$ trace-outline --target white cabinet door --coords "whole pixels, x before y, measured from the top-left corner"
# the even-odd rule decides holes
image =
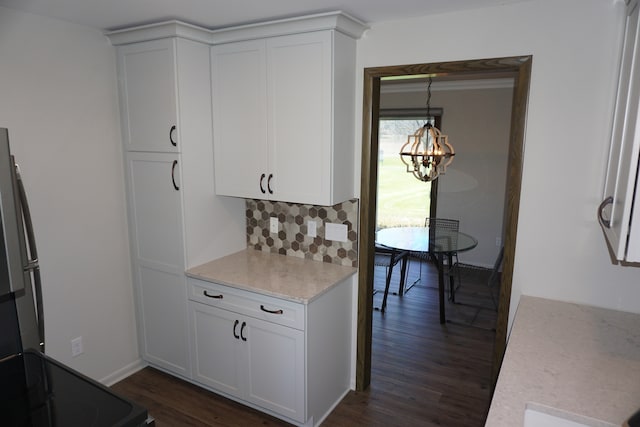
[[[640,231],[636,230],[633,235],[633,227],[640,228],[639,224],[631,218],[634,203],[640,147],[640,128],[639,111],[640,95],[640,44],[638,40],[639,10],[638,2],[634,0],[628,4],[625,34],[615,108],[608,167],[604,193],[604,200],[600,207],[599,218],[613,252],[618,260],[636,262],[640,261]]]
[[[186,376],[190,375],[189,341],[186,284],[184,273],[184,261],[181,202],[178,155],[168,153],[150,153],[128,152],[126,156],[129,207],[129,215],[136,295],[140,345],[143,358],[168,370]]]
[[[267,198],[267,183],[268,179],[267,160],[267,120],[265,43],[262,39],[251,41],[212,46],[211,54],[215,175],[215,190],[218,195],[236,196],[247,198]]]
[[[329,204],[330,194],[332,127],[332,55],[331,32],[324,31],[270,38],[267,42],[267,55],[269,135],[269,172],[273,173],[272,186],[277,200],[314,204]]]
[[[134,260],[149,263],[159,268],[184,272],[184,261],[182,219],[182,206],[180,188],[180,171],[179,158],[176,154],[131,152],[126,155],[128,171],[128,178],[130,198],[129,203],[132,233],[132,243],[134,247]]]
[[[191,321],[193,338],[193,379],[230,395],[242,398],[242,392],[240,379],[241,361],[238,344],[241,326],[239,316],[235,313],[196,302],[190,302]]]
[[[132,44],[118,47],[117,51],[122,125],[125,150],[138,151],[179,152],[177,124],[177,89],[175,51],[175,39],[162,39],[153,41]]]
[[[136,264],[135,269],[136,292],[138,300],[139,335],[141,352],[144,359],[163,368],[186,377],[190,377],[189,337],[185,279],[183,274],[165,271],[141,264]]]
[[[299,330],[259,320],[247,318],[247,327],[241,336],[246,339],[243,343],[248,356],[248,367],[244,372],[248,375],[247,384],[246,400],[259,406],[300,422],[305,422],[305,357],[304,332]]]

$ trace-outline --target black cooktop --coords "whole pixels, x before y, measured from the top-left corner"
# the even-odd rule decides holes
[[[39,352],[28,350],[21,354],[0,360],[0,427],[118,427],[143,426],[147,418],[147,411],[136,404],[119,396],[106,387]]]

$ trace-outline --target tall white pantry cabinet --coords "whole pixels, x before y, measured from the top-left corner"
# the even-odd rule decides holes
[[[138,337],[142,359],[154,365],[187,378],[191,377],[189,320],[185,269],[241,249],[245,246],[243,212],[244,205],[242,200],[218,197],[212,193],[213,171],[209,44],[175,36],[140,42],[135,32],[116,32],[109,35],[117,50],[117,56],[122,135],[124,143],[132,267],[138,319]]]

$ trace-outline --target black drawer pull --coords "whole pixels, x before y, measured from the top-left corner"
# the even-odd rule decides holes
[[[273,177],[273,174],[269,174],[269,176],[267,182],[267,187],[269,194],[273,194],[273,191],[271,185],[271,181]]]
[[[263,172],[263,174],[261,174],[259,184],[261,193],[263,194],[267,193],[266,192],[263,186],[263,181],[266,176]]]
[[[607,228],[611,228],[611,224],[610,220],[605,219],[603,215],[603,212],[606,206],[610,204],[613,204],[613,197],[609,196],[599,205],[598,210],[598,218],[602,225]]]
[[[203,293],[205,296],[210,298],[217,299],[223,299],[223,295],[221,294],[215,295],[209,294],[207,290],[204,290]]]
[[[282,309],[274,310],[270,310],[264,307],[266,306],[262,305],[261,304],[260,309],[263,311],[272,314],[279,314],[279,315],[283,314],[283,310]]]
[[[173,135],[176,130],[176,126],[174,124],[170,129],[169,135],[169,139],[172,146],[177,146],[177,142],[174,140]]]
[[[243,322],[241,328],[240,333],[240,337],[242,341],[247,341],[247,339],[244,335],[244,331],[246,326],[247,326],[246,322]]]
[[[237,325],[239,324],[239,320],[235,320],[233,328],[233,334],[236,339],[239,339],[240,337],[236,332]]]
[[[177,191],[179,191],[179,187],[176,183],[175,178],[175,169],[178,163],[178,161],[176,160],[174,160],[172,165],[171,172],[171,177],[174,189]]]

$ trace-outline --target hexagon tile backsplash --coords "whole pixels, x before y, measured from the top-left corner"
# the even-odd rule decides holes
[[[358,199],[354,199],[332,206],[317,206],[271,201],[247,199],[246,204],[246,214],[247,246],[262,251],[348,266],[357,267],[358,251]],[[347,226],[347,242],[325,240],[325,223],[343,224]],[[278,233],[270,233],[270,217],[278,217]],[[316,221],[316,238],[307,235],[309,221]]]

